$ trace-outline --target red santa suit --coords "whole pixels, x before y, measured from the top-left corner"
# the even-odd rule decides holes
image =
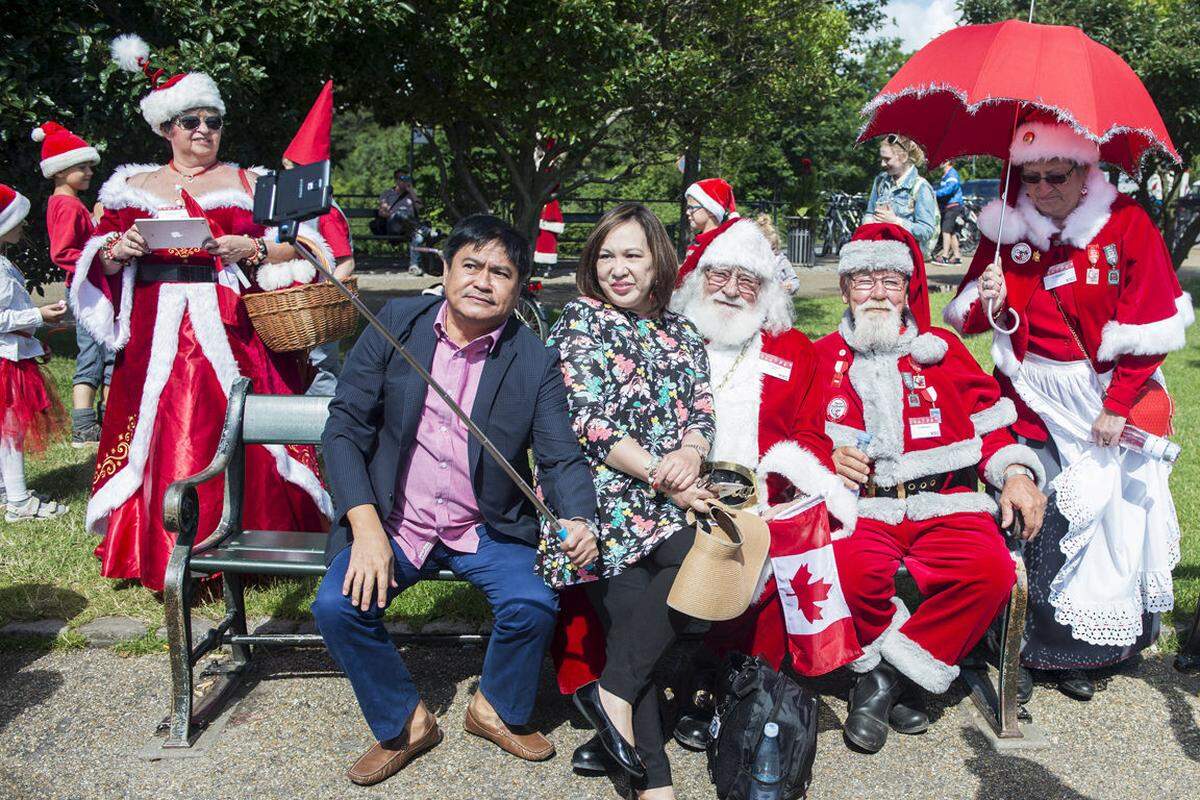
[[[995,521],[996,502],[976,489],[976,477],[999,490],[1011,465],[1022,465],[1038,477],[1043,473],[1032,449],[1015,443],[1007,428],[1017,417],[1012,402],[1002,397],[998,383],[980,368],[964,345],[950,332],[928,327],[928,304],[919,296],[911,299],[907,323],[894,347],[884,350],[861,347],[848,311],[837,331],[817,341],[820,381],[826,389],[826,428],[835,446],[860,447],[872,461],[872,475],[858,502],[858,522],[852,535],[833,542],[838,568],[864,653],[850,668],[867,673],[883,659],[930,692],[944,693],[958,673],[958,661],[977,643],[1007,600],[1015,577],[1013,562]],[[909,273],[917,296],[924,292],[923,261],[911,236],[893,225],[864,225],[841,253],[839,271],[847,273],[888,269]],[[894,576],[902,559],[925,599],[912,614],[895,595]],[[861,445],[863,432],[872,438]]]
[[[118,168],[99,193],[106,212],[79,257],[68,297],[77,319],[101,344],[118,351],[86,515],[87,528],[106,536],[96,550],[106,577],[137,579],[152,590],[160,590],[174,535],[163,528],[162,497],[171,482],[204,469],[216,451],[230,388],[238,377],[249,377],[256,393],[291,394],[300,387],[297,359],[270,353],[254,331],[240,294],[261,289],[234,264],[215,264],[207,252],[156,251],[126,264],[115,275],[105,276],[99,250],[111,239],[130,229],[138,219],[184,213],[180,207],[129,183],[129,178],[155,169],[155,165],[128,165]],[[245,506],[242,523],[247,529],[324,530],[333,508],[320,479],[313,447],[273,445],[247,447],[245,473],[247,495],[258,500]],[[211,80],[203,74],[189,73],[158,84],[142,103],[143,114],[153,129],[189,107],[225,108]],[[250,183],[244,174],[240,187],[204,193],[195,198],[213,224],[227,234],[264,236],[267,232],[253,221]],[[199,543],[215,529],[222,509],[223,482],[219,479],[199,486]],[[149,66],[145,44],[120,38],[113,51],[124,66]],[[305,235],[319,240],[314,228]]]
[[[738,463],[757,472],[758,496],[762,505],[780,505],[802,496],[822,496],[841,536],[854,529],[857,501],[834,471],[831,443],[824,430],[824,387],[818,378],[816,350],[805,334],[791,327],[791,297],[778,280],[775,255],[755,222],[735,218],[707,243],[696,266],[673,296],[672,308],[689,316],[700,331],[714,333],[722,327],[720,318],[705,318],[703,288],[705,267],[737,269],[754,274],[762,281],[756,306],[764,311],[763,326],[741,341],[724,341],[707,335],[711,386],[714,395],[716,430],[709,461]],[[714,625],[706,642],[718,656],[732,650],[760,656],[778,668],[787,655],[788,634],[778,592],[769,588],[742,617]],[[829,615],[823,622],[831,625],[836,619]]]
[[[544,206],[539,221],[539,231],[536,239],[533,258],[536,263],[545,265],[549,268],[557,263],[558,259],[557,251],[558,243],[558,237],[563,233],[565,226],[560,205],[558,199],[554,198]]]
[[[1014,165],[1052,157],[1070,158],[1085,172],[1085,194],[1060,227],[1039,212],[1023,190],[1015,207],[1006,209],[1001,230],[1001,200],[988,205],[980,216],[981,243],[955,299],[944,309],[944,320],[965,335],[990,331],[978,279],[999,251],[1007,293],[1006,304],[1016,315],[1015,331],[993,334],[992,353],[1001,387],[1018,409],[1017,433],[1033,440],[1053,439],[1063,471],[1050,484],[1070,527],[1060,546],[1067,559],[1047,590],[1057,623],[1070,626],[1074,638],[1095,646],[1130,646],[1143,635],[1143,615],[1175,607],[1171,571],[1179,559],[1180,532],[1168,484],[1170,465],[1124,448],[1095,446],[1089,430],[1102,409],[1125,418],[1150,379],[1165,385],[1160,368],[1167,353],[1185,346],[1185,330],[1194,320],[1191,296],[1181,290],[1166,245],[1151,219],[1135,201],[1118,193],[1096,166],[1097,146],[1064,126],[1034,121],[1017,128],[1011,158]],[[996,321],[1006,330],[1014,327],[1011,313]]]

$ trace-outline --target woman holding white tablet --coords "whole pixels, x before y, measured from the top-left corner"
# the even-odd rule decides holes
[[[105,576],[135,580],[160,591],[174,536],[162,527],[162,500],[169,483],[204,469],[216,450],[230,387],[237,377],[250,377],[255,393],[293,394],[301,390],[298,357],[269,352],[252,327],[240,295],[272,284],[288,285],[314,271],[288,245],[275,242],[252,218],[254,172],[218,160],[226,110],[214,81],[203,73],[186,73],[167,78],[150,67],[148,46],[136,36],[122,36],[113,42],[113,56],[123,68],[145,72],[153,87],[140,103],[144,119],[172,148],[168,164],[120,166],[99,192],[105,213],[79,259],[69,298],[77,319],[100,341],[118,351],[86,518],[88,528],[106,537],[96,550]],[[259,500],[245,507],[242,523],[251,529],[324,531],[331,500],[318,479],[315,453],[312,447],[254,446],[247,449],[246,492]],[[137,220],[207,219],[214,237],[185,246],[150,249]],[[207,537],[218,523],[223,488],[218,480],[201,486],[198,542]],[[180,234],[194,223],[180,223]]]

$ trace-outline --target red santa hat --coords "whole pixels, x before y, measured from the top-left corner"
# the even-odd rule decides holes
[[[696,182],[687,188],[685,195],[694,199],[715,217],[718,223],[722,222],[730,215],[736,215],[737,208],[733,190],[729,183],[720,178],[708,178]]]
[[[112,57],[119,67],[127,71],[144,73],[151,85],[151,91],[139,102],[144,119],[157,134],[163,124],[170,121],[184,111],[200,108],[212,108],[225,115],[225,106],[215,83],[209,75],[199,72],[181,73],[162,80],[165,70],[153,68],[149,60],[149,47],[145,41],[135,34],[124,34],[114,39],[111,45]]]
[[[27,215],[30,209],[30,202],[24,195],[7,185],[0,183],[0,236],[7,234],[21,222]]]
[[[1099,144],[1081,134],[1069,125],[1059,121],[1047,112],[1037,109],[1031,109],[1025,113],[1023,122],[1017,128],[1010,146],[1010,162],[1016,166],[1035,161],[1061,158],[1078,164],[1093,165],[1098,163],[1100,158]]]
[[[911,233],[897,225],[885,223],[871,223],[859,227],[840,252],[838,271],[840,275],[885,271],[899,272],[908,278],[908,307],[922,333],[928,331],[931,326],[929,296],[924,260],[920,247]]]
[[[49,121],[31,130],[31,139],[42,144],[40,168],[44,177],[49,178],[62,171],[81,164],[98,164],[100,160],[99,153],[83,139],[57,122]]]
[[[297,165],[306,165],[328,160],[331,152],[330,142],[333,114],[333,81],[329,80],[324,85],[297,133],[282,156]]]

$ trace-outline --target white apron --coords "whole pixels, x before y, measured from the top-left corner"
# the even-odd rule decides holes
[[[1021,398],[1045,423],[1061,457],[1062,472],[1050,483],[1069,528],[1059,545],[1067,561],[1051,583],[1049,598],[1057,622],[1070,628],[1074,637],[1093,645],[1131,646],[1143,632],[1142,613],[1168,611],[1175,607],[1171,571],[1180,559],[1180,530],[1168,484],[1171,465],[1120,447],[1101,447],[1090,442],[1091,427],[1102,408],[1103,391],[1112,374],[1097,375],[1088,361],[1058,362],[1028,352],[1011,382]]]

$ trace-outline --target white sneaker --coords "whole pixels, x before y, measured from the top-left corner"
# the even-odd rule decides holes
[[[18,504],[6,503],[5,521],[12,523],[35,520],[46,520],[60,516],[68,512],[69,507],[54,500],[44,500],[33,493],[26,500]]]

